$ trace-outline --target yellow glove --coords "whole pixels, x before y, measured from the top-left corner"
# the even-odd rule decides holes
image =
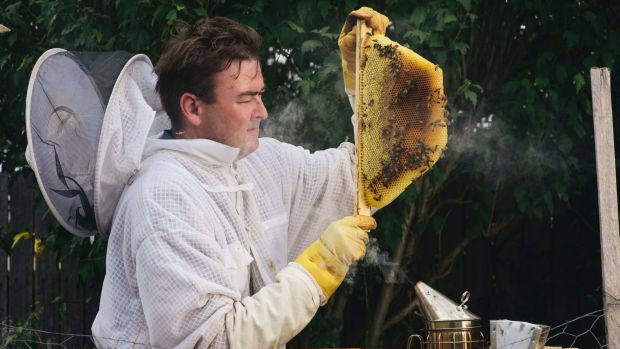
[[[370,216],[349,216],[331,223],[319,239],[313,243],[300,254],[296,261],[310,273],[322,289],[326,297],[330,297],[342,282],[351,263],[360,259],[365,255],[366,245],[369,239],[367,230],[376,229],[376,221]]]
[[[361,7],[360,9],[353,11],[349,14],[341,31],[339,37],[338,42],[341,52],[345,89],[346,93],[350,95],[355,94],[356,42],[356,23],[357,19],[364,19],[367,27],[372,30],[373,34],[384,35],[389,22],[388,18],[368,7]]]

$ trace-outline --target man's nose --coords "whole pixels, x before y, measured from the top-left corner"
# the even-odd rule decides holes
[[[267,119],[268,117],[268,112],[261,98],[260,100],[259,98],[256,114],[257,112],[256,117],[262,119]]]

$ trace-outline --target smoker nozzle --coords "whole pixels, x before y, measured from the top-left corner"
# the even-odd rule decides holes
[[[469,298],[469,292],[466,291],[461,298],[461,304],[458,305],[447,297],[423,282],[420,281],[415,284],[415,290],[421,307],[427,321],[452,320],[480,320],[480,318],[468,310],[465,304]]]

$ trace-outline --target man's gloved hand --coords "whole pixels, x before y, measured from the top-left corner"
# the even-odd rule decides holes
[[[359,9],[351,12],[347,18],[339,36],[338,42],[341,52],[345,88],[346,93],[352,96],[355,92],[356,46],[356,25],[357,19],[364,19],[367,27],[371,29],[374,34],[384,35],[389,22],[388,18],[368,7],[362,7]]]
[[[330,297],[342,282],[351,263],[364,257],[369,238],[367,230],[376,229],[376,221],[371,216],[349,216],[330,224],[321,237],[300,254],[296,261],[310,273],[322,289],[326,297]]]

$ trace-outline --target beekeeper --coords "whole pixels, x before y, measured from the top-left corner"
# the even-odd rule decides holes
[[[261,38],[258,33],[230,19],[216,17],[203,19],[189,26],[170,42],[156,66],[158,76],[157,91],[171,122],[171,129],[147,141],[140,170],[124,191],[116,209],[107,251],[107,273],[104,281],[99,312],[92,327],[93,337],[98,347],[215,348],[278,348],[284,345],[308,324],[320,305],[324,304],[341,283],[350,265],[364,256],[369,231],[377,226],[373,218],[365,216],[349,216],[354,205],[354,168],[353,145],[345,142],[339,148],[311,153],[304,149],[259,136],[259,126],[268,114],[261,97],[265,89],[259,57]],[[351,14],[365,19],[376,32],[385,32],[388,19],[366,7]],[[341,47],[345,60],[355,48],[354,28],[345,25]]]

